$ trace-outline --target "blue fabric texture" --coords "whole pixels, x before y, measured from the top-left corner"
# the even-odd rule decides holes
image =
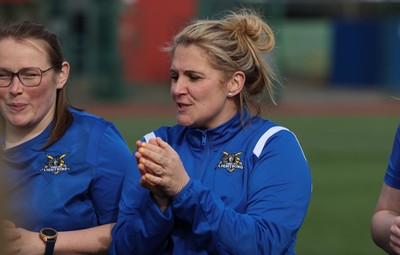
[[[384,177],[384,182],[388,185],[394,188],[399,189],[400,189],[400,126],[399,124],[395,135],[395,136],[391,154],[389,158],[386,173]]]

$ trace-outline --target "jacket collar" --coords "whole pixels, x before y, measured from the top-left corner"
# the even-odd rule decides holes
[[[188,128],[187,138],[191,146],[195,148],[202,149],[207,147],[212,149],[217,148],[225,144],[233,138],[236,134],[242,130],[244,123],[247,123],[251,116],[250,116],[246,110],[243,110],[243,117],[241,117],[241,113],[237,112],[231,119],[217,127],[210,129],[203,130],[195,128]]]

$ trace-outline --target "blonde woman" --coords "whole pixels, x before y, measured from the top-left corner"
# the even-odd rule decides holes
[[[167,51],[171,54],[171,96],[175,104],[177,125],[170,127],[162,127],[150,133],[137,143],[137,171],[129,172],[124,184],[118,221],[113,229],[112,254],[294,254],[297,233],[306,214],[311,194],[311,178],[308,164],[295,135],[286,128],[258,116],[258,99],[265,89],[272,98],[273,89],[271,83],[273,75],[262,54],[271,51],[274,46],[274,36],[269,26],[255,13],[244,10],[226,16],[218,20],[199,20],[190,24],[177,34]],[[255,116],[249,113],[255,109]]]

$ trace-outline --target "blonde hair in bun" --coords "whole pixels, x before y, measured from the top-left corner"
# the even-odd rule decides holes
[[[273,32],[269,25],[262,19],[261,15],[250,9],[241,9],[237,11],[228,11],[221,19],[200,20],[196,20],[185,27],[176,35],[170,45],[163,49],[173,55],[177,45],[189,46],[193,44],[205,50],[210,55],[210,62],[213,67],[225,73],[227,78],[231,77],[236,71],[242,71],[245,75],[245,84],[240,94],[235,98],[240,110],[244,108],[255,108],[257,115],[260,114],[260,98],[266,89],[268,96],[273,103],[275,103],[273,88],[273,81],[277,81],[275,73],[265,59],[265,55],[273,50],[275,43],[275,37]]]

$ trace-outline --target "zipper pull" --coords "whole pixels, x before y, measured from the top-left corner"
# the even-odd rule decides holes
[[[206,132],[203,132],[202,135],[202,146],[205,146],[206,144],[207,139]]]

